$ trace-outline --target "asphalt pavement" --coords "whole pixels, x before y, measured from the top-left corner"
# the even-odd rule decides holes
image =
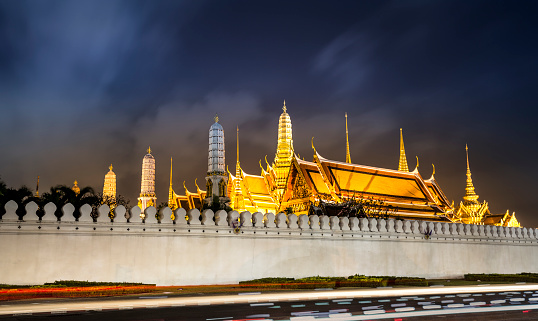
[[[292,321],[307,320],[438,320],[538,320],[538,284],[517,284],[446,287],[390,288],[342,290],[320,289],[316,291],[305,291],[274,293],[246,292],[233,295],[182,297],[163,295],[142,296],[127,298],[80,300],[44,300],[3,302],[0,306],[0,320],[136,320],[140,321],[159,320],[200,320],[207,321],[230,320],[288,320]]]

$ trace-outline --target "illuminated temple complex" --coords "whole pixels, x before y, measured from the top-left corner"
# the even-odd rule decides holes
[[[239,160],[239,129],[237,129],[237,148],[235,174],[225,171],[224,154],[224,131],[217,118],[209,131],[209,158],[206,188],[209,193],[201,189],[195,180],[196,191],[189,191],[183,182],[185,195],[177,195],[173,188],[171,171],[168,204],[170,208],[203,209],[204,203],[210,204],[214,195],[238,212],[246,211],[267,213],[292,212],[298,215],[310,213],[313,204],[319,204],[320,200],[327,204],[340,204],[352,201],[365,202],[364,204],[376,204],[387,217],[399,218],[509,226],[520,226],[514,214],[491,214],[487,202],[480,203],[475,193],[467,158],[467,178],[466,193],[461,203],[456,207],[448,199],[435,179],[435,167],[430,178],[424,179],[418,171],[418,157],[416,169],[409,171],[404,147],[403,134],[400,128],[400,156],[397,170],[381,168],[351,163],[346,115],[346,162],[326,159],[316,149],[312,138],[313,161],[307,161],[294,154],[291,119],[284,101],[283,111],[279,118],[277,148],[272,165],[265,160],[265,166],[260,162],[260,175],[244,173]]]

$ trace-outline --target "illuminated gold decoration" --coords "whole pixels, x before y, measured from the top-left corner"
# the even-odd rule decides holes
[[[277,151],[272,166],[268,168],[269,172],[274,176],[274,181],[275,185],[271,189],[273,196],[280,204],[286,188],[287,177],[290,167],[293,155],[292,125],[290,117],[287,111],[285,100],[282,109],[283,111],[279,118],[278,131]]]
[[[37,182],[36,189],[35,197],[39,197],[37,198],[41,197],[39,195],[39,180],[40,178],[38,174],[37,178]]]
[[[103,196],[106,197],[115,198],[116,196],[116,175],[113,171],[113,168],[112,163],[109,167],[109,171],[105,176],[103,190]]]
[[[155,159],[151,153],[151,149],[149,146],[147,152],[143,159],[142,169],[141,186],[141,190],[140,195],[138,199],[138,205],[141,209],[143,213],[146,208],[150,206],[154,206],[156,204],[155,183]]]
[[[239,158],[239,131],[237,126],[236,145],[237,149],[236,168],[236,172],[234,182],[235,187],[233,192],[233,196],[230,194],[232,200],[231,207],[238,212],[245,211],[245,205],[244,198],[242,190],[242,177]]]
[[[175,210],[179,207],[176,201],[177,198],[175,193],[173,189],[172,180],[172,164],[173,160],[171,157],[170,172],[170,183],[169,188],[168,207],[170,208],[174,211]]]
[[[456,222],[461,222],[467,224],[481,224],[503,226],[508,226],[521,227],[514,213],[510,214],[508,209],[506,213],[500,214],[492,214],[489,209],[489,204],[484,200],[481,204],[478,200],[479,196],[476,194],[470,171],[468,146],[466,144],[466,155],[467,163],[465,195],[462,202],[456,207],[453,215],[452,220]]]
[[[348,125],[347,116],[347,112],[345,113],[346,125],[346,163],[351,163],[350,150],[349,146],[348,131]]]
[[[222,126],[215,121],[210,131],[210,141],[208,169],[206,180],[207,192],[201,191],[196,183],[197,193],[190,192],[185,188],[185,195],[173,195],[179,207],[187,209],[200,208],[200,200],[206,201],[215,196],[228,195],[232,208],[239,211],[246,210],[252,212],[278,212],[290,210],[297,215],[308,214],[312,204],[321,200],[333,204],[355,199],[375,202],[387,212],[388,217],[434,221],[500,225],[505,226],[520,226],[514,213],[490,214],[487,202],[479,203],[472,184],[469,164],[467,160],[468,181],[464,199],[456,208],[447,198],[435,178],[436,168],[432,163],[432,173],[430,179],[423,179],[419,169],[419,158],[414,171],[409,172],[403,139],[403,133],[400,128],[400,156],[398,170],[394,170],[356,164],[352,164],[349,154],[349,136],[346,117],[346,162],[330,160],[321,156],[316,149],[312,138],[313,161],[306,161],[294,153],[291,126],[291,120],[284,102],[278,125],[278,140],[274,161],[270,166],[265,155],[265,166],[259,161],[261,175],[254,175],[245,173],[239,160],[239,139],[237,127],[237,157],[235,175],[230,173],[224,162],[224,136]]]
[[[404,143],[403,137],[402,128],[400,128],[400,153],[398,169],[400,171],[404,171],[408,172],[409,171],[407,161],[405,152]]]
[[[466,175],[467,176],[466,185],[465,192],[466,190],[465,196],[463,197],[465,205],[469,206],[472,205],[477,205],[479,196],[475,193],[475,188],[473,184],[469,163],[468,148],[467,144],[466,146],[467,170]]]
[[[75,180],[74,183],[73,187],[71,188],[75,193],[77,196],[80,192],[80,188],[79,188],[77,180]]]

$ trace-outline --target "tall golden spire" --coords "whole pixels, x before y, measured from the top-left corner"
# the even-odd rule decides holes
[[[463,197],[465,205],[466,204],[478,204],[478,200],[479,196],[475,193],[475,189],[472,181],[470,167],[469,165],[468,148],[466,144],[467,169],[466,176],[467,176],[466,185],[466,189],[465,187],[466,193],[464,197]]]
[[[170,175],[169,196],[168,201],[168,207],[174,210],[178,208],[175,201],[175,192],[173,191],[172,178],[172,164],[173,160],[171,156]]]
[[[147,153],[150,154],[151,154],[151,150],[150,146],[148,146]]]
[[[39,194],[39,174],[37,177],[37,181],[36,192],[35,197],[40,197]]]
[[[348,133],[348,127],[347,116],[347,112],[345,113],[346,125],[346,163],[351,163],[350,152],[349,144]]]
[[[236,142],[237,153],[236,160],[237,160],[236,165],[236,175],[239,175],[240,162],[239,161],[239,138],[238,134],[239,130],[237,125]]]
[[[285,100],[282,109],[283,111],[279,118],[278,131],[278,137],[277,150],[273,164],[273,168],[275,172],[276,179],[275,180],[275,190],[272,191],[275,198],[279,201],[286,187],[286,182],[290,168],[292,157],[293,159],[293,150],[292,127],[291,119],[287,111]]]
[[[239,130],[237,126],[236,141],[237,155],[236,168],[236,172],[235,185],[233,202],[233,206],[234,210],[239,211],[245,211],[244,197],[242,193],[241,182],[241,171],[239,157]]]
[[[409,171],[406,157],[405,152],[403,137],[402,128],[400,128],[400,154],[398,170],[407,172]]]

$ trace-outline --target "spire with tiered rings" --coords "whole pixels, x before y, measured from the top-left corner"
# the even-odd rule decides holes
[[[284,101],[282,109],[283,111],[279,118],[278,131],[278,137],[277,150],[274,161],[273,166],[272,166],[275,172],[276,180],[275,179],[276,186],[274,195],[278,200],[282,195],[286,187],[286,183],[293,155],[292,125],[290,116],[287,112],[286,102]]]
[[[407,172],[409,171],[406,157],[403,138],[402,128],[400,128],[400,155],[398,169],[399,171],[403,171]]]
[[[175,200],[175,193],[173,189],[172,179],[173,167],[173,159],[171,156],[170,175],[169,193],[168,202],[168,207],[172,209],[173,211],[178,208],[178,207]]]
[[[466,185],[466,189],[465,187],[466,193],[464,197],[463,197],[465,205],[470,204],[478,204],[478,200],[479,196],[475,193],[475,188],[472,181],[470,168],[469,163],[468,151],[468,147],[466,144],[467,169],[466,176],[467,176]]]
[[[348,133],[348,127],[347,116],[347,112],[345,113],[346,125],[346,163],[351,163],[350,152],[349,144]]]
[[[238,133],[239,133],[238,127],[237,126],[236,143],[237,154],[236,169],[236,174],[234,193],[233,206],[234,210],[239,211],[244,211],[245,209],[244,201],[244,197],[242,193],[241,182],[242,178],[241,177],[241,171],[239,157],[239,137]]]

